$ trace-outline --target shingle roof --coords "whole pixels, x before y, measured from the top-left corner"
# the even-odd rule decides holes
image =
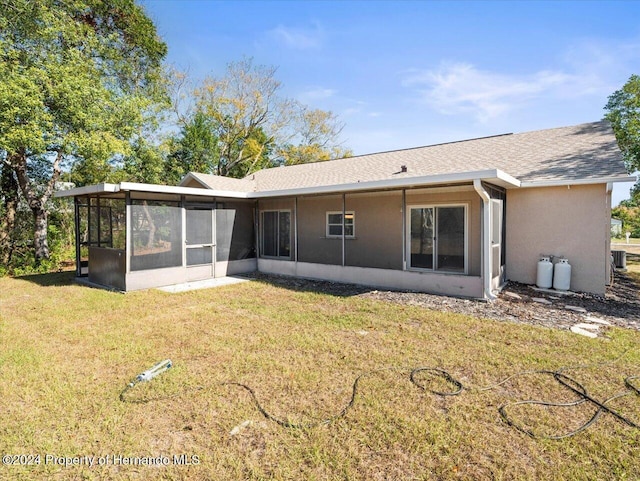
[[[213,190],[245,192],[250,192],[254,190],[255,186],[255,182],[247,178],[243,179],[239,179],[215,175],[191,172],[183,178],[179,185],[184,185],[189,183],[190,177],[198,181],[203,185]]]
[[[539,181],[569,181],[626,176],[626,172],[614,134],[608,122],[601,121],[573,126],[497,136],[359,156],[329,161],[266,169],[257,172],[239,181],[200,174],[195,174],[212,188],[223,190],[228,185],[230,190],[238,190],[242,186],[247,191],[259,192],[306,188],[374,181],[498,169],[524,182]],[[406,172],[401,172],[401,166],[406,166]]]

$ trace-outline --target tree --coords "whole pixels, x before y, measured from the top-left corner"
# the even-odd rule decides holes
[[[199,110],[190,118],[186,119],[178,137],[169,140],[169,153],[166,163],[164,181],[170,184],[176,184],[190,171],[206,173],[213,173],[216,169],[219,157],[218,140],[211,119]]]
[[[1,200],[0,209],[0,262],[5,266],[9,264],[12,256],[14,245],[14,236],[19,199],[18,184],[13,171],[8,164],[4,162],[0,162],[0,196]]]
[[[224,176],[243,177],[257,170],[276,165],[300,163],[350,155],[350,151],[340,148],[337,139],[343,127],[334,114],[318,110],[312,110],[292,99],[280,96],[281,84],[275,77],[276,67],[254,65],[251,58],[229,64],[224,76],[206,78],[201,87],[194,90],[196,115],[203,115],[208,118],[218,145],[218,154],[211,173]]]
[[[5,163],[15,174],[20,190],[33,214],[35,259],[40,261],[49,257],[47,238],[47,205],[65,163],[83,162],[94,171],[108,170],[113,160],[132,151],[130,142],[145,120],[145,114],[161,96],[161,63],[166,53],[166,46],[158,37],[153,23],[132,0],[105,2],[101,0],[42,0],[35,2],[28,0],[0,0],[0,151],[4,152]]]
[[[282,146],[279,150],[280,162],[285,165],[292,165],[353,156],[351,150],[342,148],[336,141],[344,126],[332,112],[325,111],[318,109],[313,110],[303,107],[298,114],[295,136],[290,142]]]
[[[640,76],[632,75],[622,88],[611,94],[605,107],[606,113],[605,118],[610,122],[615,133],[618,144],[622,151],[626,166],[629,172],[640,171]],[[640,180],[635,186],[632,195],[640,203]]]
[[[621,220],[623,223],[623,227],[622,231],[624,236],[624,232],[630,232],[633,237],[640,237],[640,206],[635,204],[631,201],[623,201],[616,207],[612,209],[612,217]]]

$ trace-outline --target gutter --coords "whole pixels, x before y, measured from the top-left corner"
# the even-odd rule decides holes
[[[621,182],[635,182],[638,178],[632,175],[628,176],[616,176],[592,178],[574,179],[547,180],[535,181],[522,181],[520,187],[524,188],[541,187],[568,186],[569,185],[587,185],[608,183]]]
[[[491,235],[490,202],[490,197],[484,188],[480,179],[474,179],[473,184],[474,188],[482,200],[482,211],[483,215],[482,226],[482,245],[481,252],[482,274],[484,297],[485,299],[494,300],[496,298],[491,289],[491,258],[492,254],[490,233]]]
[[[122,182],[118,184],[100,184],[56,192],[54,197],[68,197],[91,194],[111,193],[125,191],[164,194],[187,195],[244,199],[257,199],[281,197],[358,192],[426,187],[437,185],[469,183],[476,179],[481,179],[506,188],[518,188],[521,184],[519,180],[498,169],[478,171],[387,179],[340,184],[254,192],[207,189],[188,187],[128,182]]]
[[[70,197],[77,196],[94,194],[111,193],[116,193],[121,190],[119,184],[102,183],[81,187],[79,187],[67,190],[61,190],[54,192],[54,198],[66,197]]]
[[[287,197],[292,196],[370,191],[389,189],[396,189],[420,187],[427,187],[431,185],[468,182],[478,179],[482,179],[496,184],[506,188],[520,187],[521,182],[512,176],[498,169],[489,170],[411,177],[407,177],[350,183],[277,190],[261,191],[249,193],[249,198]]]

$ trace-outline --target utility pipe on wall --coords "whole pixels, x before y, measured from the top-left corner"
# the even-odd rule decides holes
[[[483,238],[481,250],[482,274],[484,293],[484,298],[492,300],[497,298],[493,293],[491,287],[492,276],[491,269],[492,252],[491,243],[491,220],[490,197],[482,185],[481,179],[474,179],[473,184],[474,188],[482,200],[482,238]]]

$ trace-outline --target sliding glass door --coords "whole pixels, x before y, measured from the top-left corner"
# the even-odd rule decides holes
[[[282,211],[263,211],[261,218],[261,257],[276,257],[291,258],[291,211],[280,210]]]
[[[432,270],[457,273],[466,273],[467,269],[466,209],[466,205],[452,205],[450,206],[417,206],[409,208],[407,226],[408,230],[407,241],[408,262],[409,268],[423,270]]]
[[[434,269],[434,248],[435,244],[434,217],[434,207],[421,207],[419,208],[411,208],[410,229],[410,267],[424,269]]]

